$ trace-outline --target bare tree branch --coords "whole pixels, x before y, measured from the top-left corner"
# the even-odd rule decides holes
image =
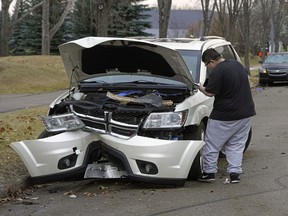
[[[57,23],[54,25],[52,29],[51,29],[49,34],[50,38],[52,38],[62,25],[64,23],[65,19],[72,8],[72,6],[74,2],[74,0],[69,0],[67,3],[66,7],[65,7],[64,11],[61,16]]]
[[[25,18],[30,15],[30,13],[37,9],[38,8],[42,6],[43,2],[42,0],[41,2],[31,8],[26,12],[28,13],[26,13],[22,16],[20,18],[16,19],[17,17],[13,20],[12,21],[10,27],[11,25],[11,29],[12,28],[17,24],[23,20]]]

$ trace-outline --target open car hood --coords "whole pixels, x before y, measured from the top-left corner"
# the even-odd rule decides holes
[[[91,77],[107,75],[132,74],[138,74],[161,77],[167,78],[185,83],[189,89],[192,89],[193,80],[190,72],[180,54],[175,50],[157,45],[151,42],[127,38],[97,37],[86,37],[81,39],[76,40],[65,43],[59,46],[61,57],[68,76],[71,81],[73,86],[75,86],[81,81]]]

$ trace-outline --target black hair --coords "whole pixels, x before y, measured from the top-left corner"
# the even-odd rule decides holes
[[[205,50],[203,54],[202,55],[202,62],[206,63],[212,60],[217,60],[221,58],[221,54],[218,53],[215,49],[211,48],[210,48],[206,50]]]

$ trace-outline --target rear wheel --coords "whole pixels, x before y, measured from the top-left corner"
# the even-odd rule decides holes
[[[188,175],[187,179],[190,180],[196,180],[202,173],[202,148],[197,154],[193,162]],[[204,140],[205,130],[205,125],[202,121],[199,125],[191,130],[190,129],[184,138],[186,139],[195,140]]]

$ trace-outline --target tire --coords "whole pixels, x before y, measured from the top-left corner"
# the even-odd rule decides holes
[[[259,86],[266,86],[267,84],[267,82],[261,81],[259,79]]]
[[[258,77],[260,78],[258,80],[259,86],[267,86],[269,84],[269,80]]]
[[[193,162],[189,172],[188,175],[187,180],[196,180],[202,173],[202,153],[201,155],[202,150],[202,148],[197,154]],[[202,121],[199,125],[192,129],[187,132],[186,136],[184,136],[185,139],[198,140],[204,140],[205,130],[205,125]]]

